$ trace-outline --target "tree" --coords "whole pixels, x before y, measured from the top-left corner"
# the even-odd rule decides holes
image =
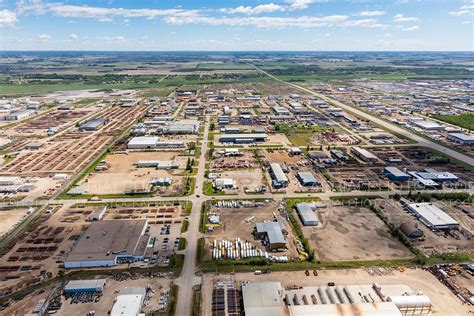
[[[213,122],[211,122],[210,125],[210,130],[213,131],[214,131],[215,127],[215,123]]]

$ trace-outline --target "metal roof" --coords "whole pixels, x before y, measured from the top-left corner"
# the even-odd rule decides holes
[[[283,315],[281,304],[280,294],[282,290],[280,282],[251,282],[242,284],[242,292],[244,304],[245,316],[276,316]]]
[[[147,145],[151,146],[155,146],[157,142],[158,142],[160,138],[156,136],[141,136],[137,137],[134,137],[129,141],[128,146],[147,146]]]
[[[69,281],[65,287],[64,291],[66,292],[71,291],[78,291],[88,289],[100,289],[102,290],[106,282],[106,279],[92,279],[90,280],[75,280]]]
[[[429,226],[438,226],[455,225],[459,225],[459,223],[437,206],[431,203],[415,203],[413,204],[409,204],[408,208],[423,220]]]
[[[285,243],[285,240],[282,232],[282,228],[280,223],[278,222],[263,222],[261,223],[257,223],[256,226],[257,232],[262,233],[266,233],[270,244],[279,243]]]
[[[408,177],[410,176],[406,173],[395,167],[385,167],[384,170],[389,173],[393,175],[393,176],[400,177]]]
[[[220,135],[220,138],[230,138],[234,139],[237,138],[241,139],[256,138],[267,138],[267,134],[261,133],[262,134],[257,134],[250,133],[248,134],[224,134]]]
[[[314,176],[311,172],[298,172],[297,174],[300,179],[303,183],[318,183],[317,179]]]
[[[281,182],[288,182],[288,179],[284,173],[279,163],[271,163],[270,166],[271,171],[273,174],[276,181]]]
[[[328,304],[306,305],[293,305],[289,306],[290,315],[295,316],[311,316],[315,315],[334,316],[402,316],[402,314],[395,304],[391,302],[380,302],[379,303],[341,304]]]
[[[319,221],[313,209],[309,203],[297,203],[296,205],[296,209],[304,225],[316,225],[320,222]]]
[[[461,133],[450,133],[449,136],[454,137],[463,141],[474,141],[474,136]]]

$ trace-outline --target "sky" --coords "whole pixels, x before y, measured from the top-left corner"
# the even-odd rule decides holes
[[[169,51],[177,50],[212,51],[414,51],[474,51],[474,0],[253,0],[181,0],[138,0],[134,1],[112,0],[62,0],[55,1],[37,0],[0,0],[0,50],[106,50]]]

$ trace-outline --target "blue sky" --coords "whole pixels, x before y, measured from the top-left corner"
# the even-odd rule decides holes
[[[455,50],[474,51],[474,0],[290,0],[259,0],[255,1],[233,0],[208,1],[194,0],[181,1],[165,0],[130,1],[114,0],[85,1],[67,0],[50,1],[42,0],[0,0],[0,50],[314,50],[318,51],[331,50]]]

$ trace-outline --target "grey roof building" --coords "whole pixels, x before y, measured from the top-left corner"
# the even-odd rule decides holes
[[[316,226],[319,224],[319,220],[316,215],[313,209],[309,203],[297,203],[296,205],[296,209],[299,216],[304,226]]]

